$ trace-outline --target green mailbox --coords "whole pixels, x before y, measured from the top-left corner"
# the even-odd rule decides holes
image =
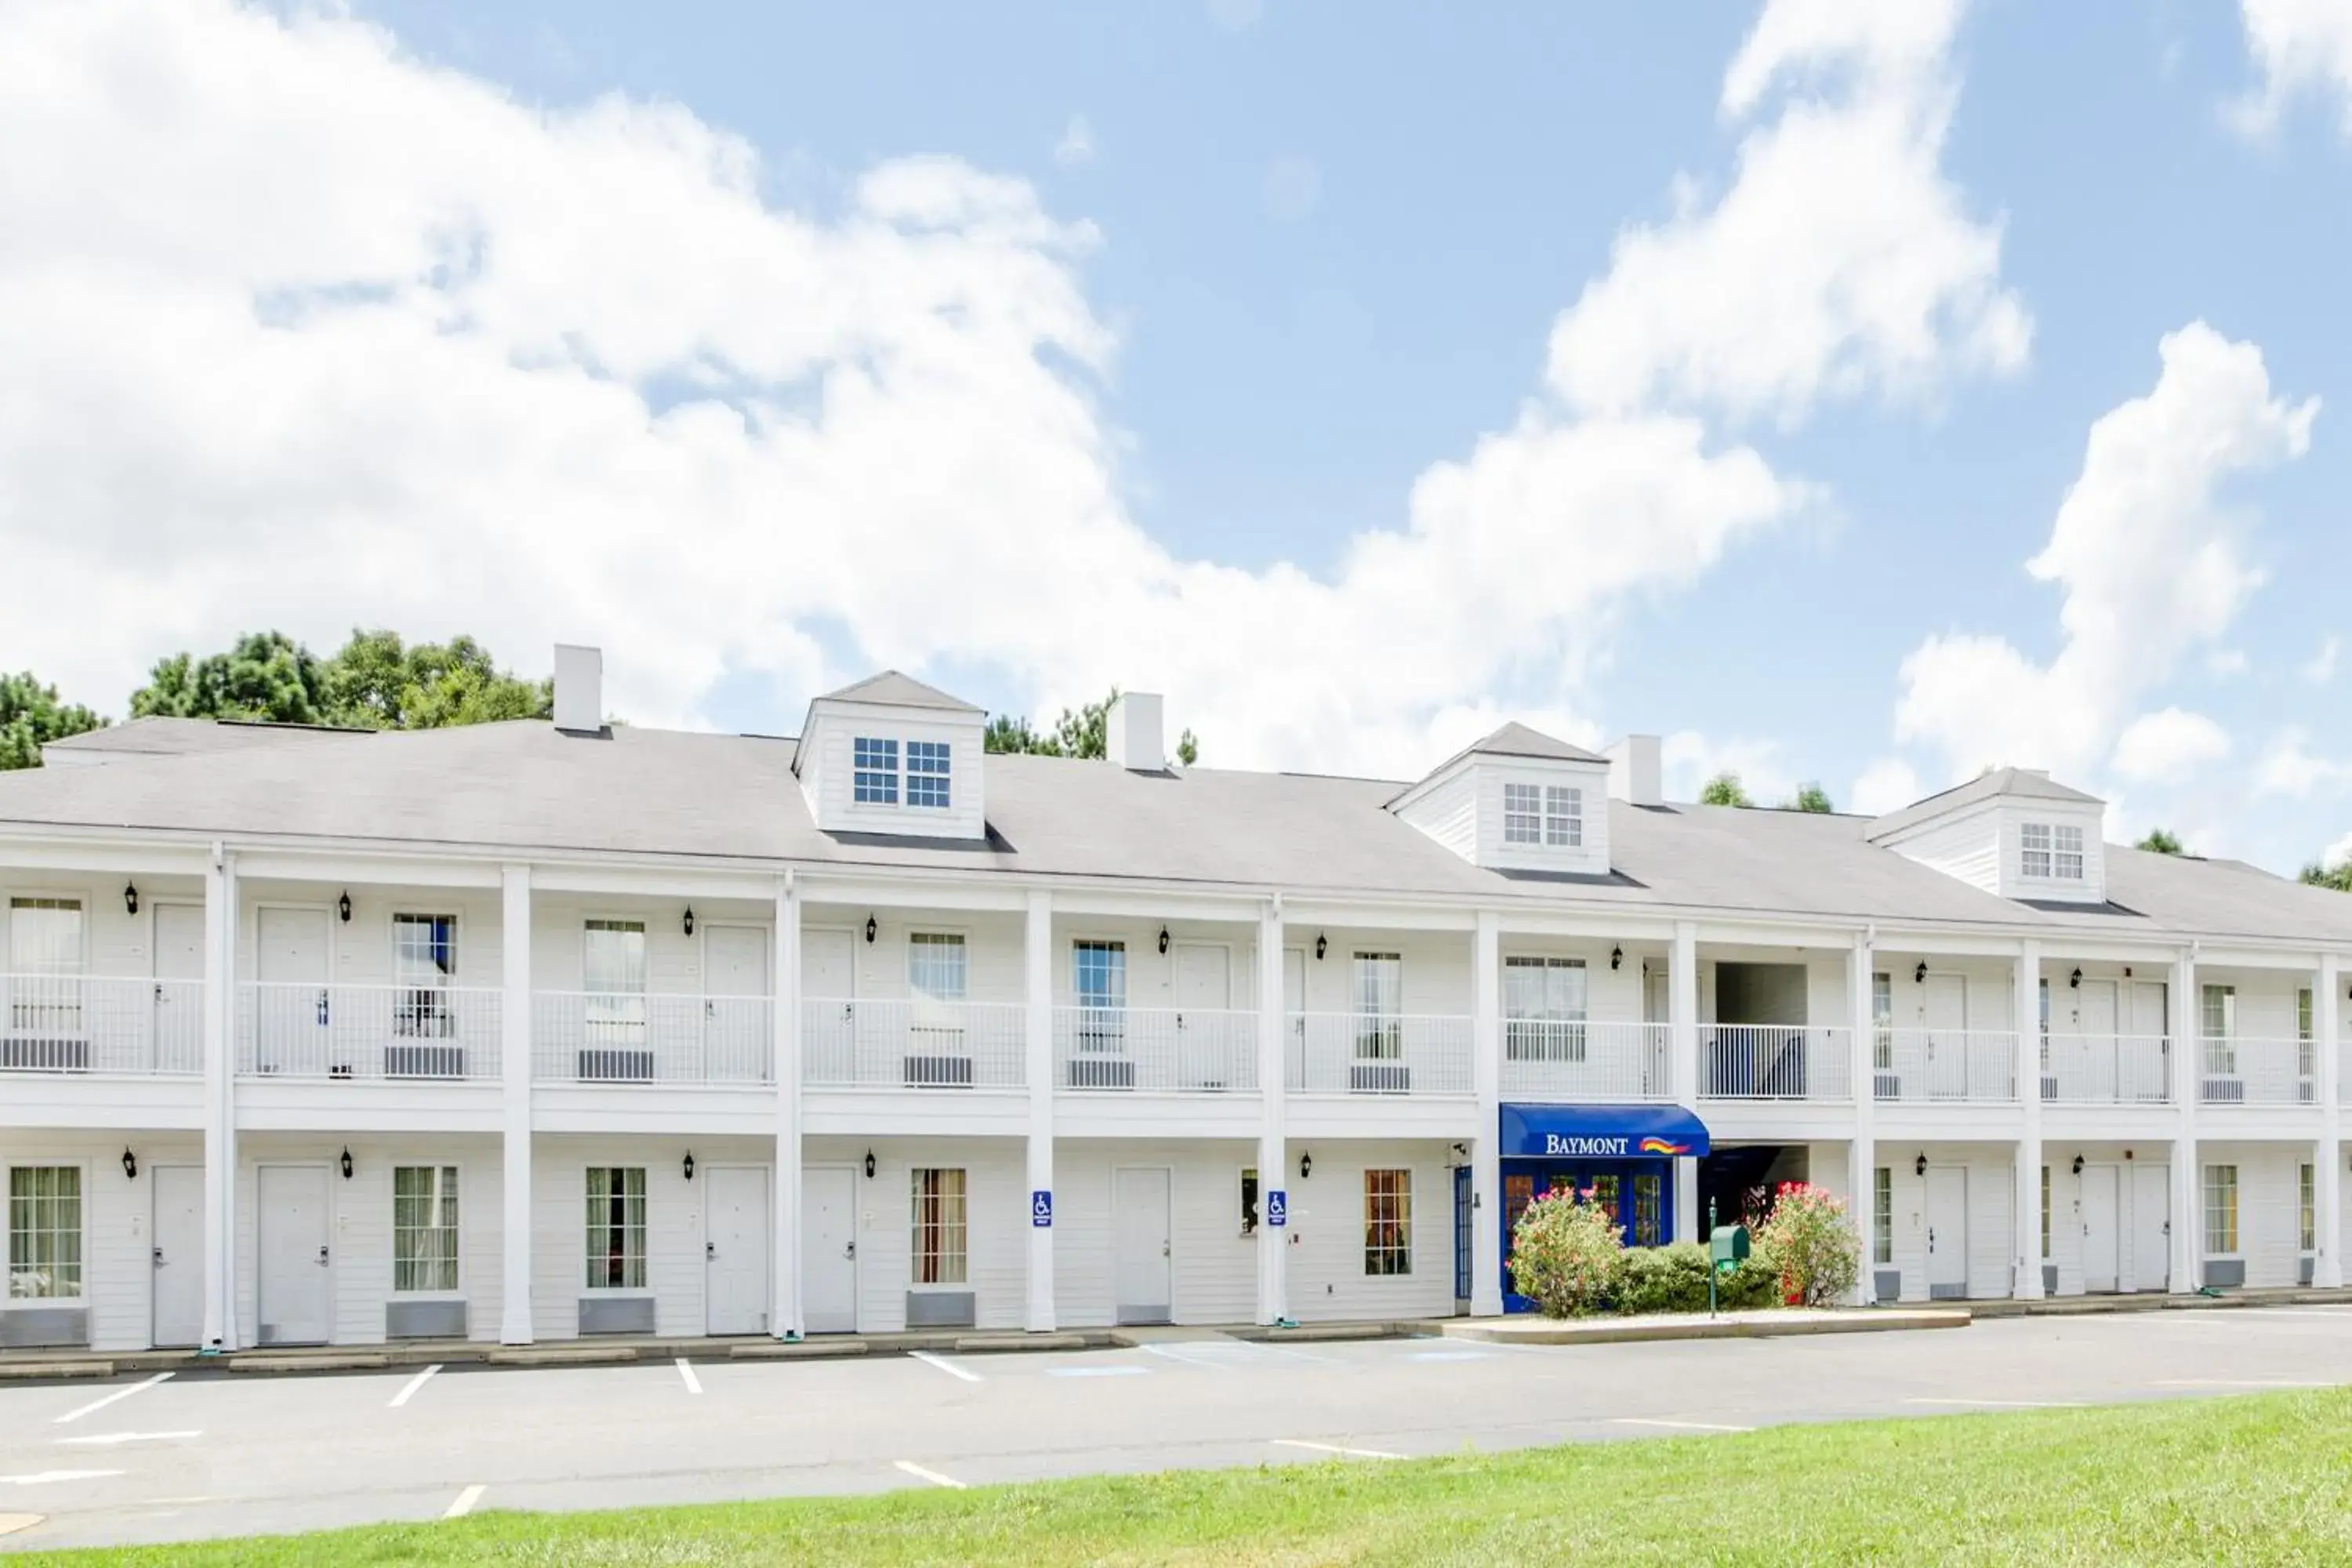
[[[1750,1255],[1750,1238],[1748,1230],[1743,1224],[1727,1226],[1716,1226],[1712,1231],[1710,1240],[1710,1257],[1715,1268],[1720,1273],[1728,1273],[1736,1265],[1748,1259]]]

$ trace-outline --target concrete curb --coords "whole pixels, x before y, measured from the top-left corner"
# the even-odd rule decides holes
[[[866,1355],[871,1348],[865,1341],[824,1339],[786,1342],[772,1341],[739,1343],[730,1348],[729,1358],[736,1360],[819,1360]]]
[[[1716,1317],[1568,1320],[1509,1319],[1449,1322],[1440,1330],[1444,1337],[1486,1343],[1539,1345],[1601,1344],[1725,1339],[1756,1339],[1964,1328],[1972,1321],[1969,1310],[1951,1309],[1896,1310],[1854,1309],[1813,1312],[1783,1310]]]
[[[1048,1333],[977,1334],[960,1337],[953,1342],[953,1351],[961,1353],[1084,1350],[1099,1343],[1109,1344],[1109,1336],[1092,1336],[1078,1332]]]
[[[483,1359],[490,1365],[532,1367],[633,1363],[640,1359],[640,1347],[635,1344],[561,1345],[504,1348],[489,1352]]]
[[[117,1369],[113,1362],[101,1360],[76,1360],[78,1361],[0,1363],[0,1380],[96,1379],[112,1377]]]
[[[227,1360],[227,1369],[234,1373],[258,1374],[284,1374],[387,1369],[393,1363],[389,1354],[370,1352],[319,1354],[303,1352],[284,1354],[249,1354]]]

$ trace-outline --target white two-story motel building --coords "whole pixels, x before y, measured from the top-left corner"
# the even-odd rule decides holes
[[[47,767],[0,778],[0,1144],[8,1191],[9,1283],[0,1347],[241,1347],[461,1336],[493,1341],[1425,1317],[1508,1309],[1507,1227],[1534,1194],[1569,1179],[1611,1196],[1632,1241],[1686,1238],[1768,1184],[1801,1177],[1849,1194],[1866,1239],[1865,1298],[1905,1300],[2340,1283],[2348,899],[2231,863],[2159,857],[2104,843],[2102,803],[2034,772],[2000,771],[1881,819],[1665,804],[1655,740],[1635,737],[1603,757],[1511,725],[1412,783],[1169,766],[1158,699],[1130,695],[1113,712],[1110,762],[983,755],[981,710],[893,673],[817,700],[798,739],[604,728],[598,654],[560,649],[555,720],[405,734],[145,720],[47,747]]]

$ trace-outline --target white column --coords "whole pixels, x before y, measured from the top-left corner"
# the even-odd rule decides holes
[[[1669,973],[1671,1056],[1670,1072],[1676,1103],[1696,1113],[1697,1109],[1698,1068],[1698,996],[1696,923],[1676,921]],[[1698,1214],[1697,1159],[1685,1156],[1675,1161],[1675,1240],[1697,1241],[1705,1217]]]
[[[2202,1178],[2198,1148],[2197,1118],[2205,1065],[2194,953],[2183,953],[2173,965],[2168,1023],[2173,1045],[2174,1087],[2179,1101],[2179,1132],[2173,1149],[2170,1281],[2172,1293],[2191,1293],[2197,1290],[2201,1262]]]
[[[501,1130],[502,1133],[502,1279],[500,1340],[505,1344],[530,1344],[535,1334],[532,1299],[533,1234],[531,1121],[531,1091],[533,1074],[530,870],[528,864],[502,867]]]
[[[1476,1133],[1473,1141],[1472,1313],[1478,1316],[1496,1316],[1502,1313],[1499,1144],[1500,1072],[1502,1055],[1500,916],[1484,910],[1477,914],[1474,942],[1474,1085],[1476,1100]]]
[[[234,1104],[237,1013],[236,883],[233,856],[215,842],[205,879],[205,1303],[204,1346],[214,1351],[236,1349],[234,1226],[237,1159]]]
[[[1026,1142],[1027,1198],[1029,1205],[1025,1327],[1032,1332],[1052,1332],[1055,1327],[1054,1229],[1050,1224],[1038,1226],[1034,1210],[1041,1195],[1050,1215],[1053,1203],[1055,1152],[1054,1140],[1053,963],[1051,893],[1036,889],[1028,894],[1024,950],[1025,980],[1025,1068],[1029,1114]]]
[[[772,1074],[776,1089],[776,1120],[772,1192],[772,1332],[780,1340],[797,1341],[806,1332],[803,1282],[803,1159],[802,1072],[804,1011],[802,1001],[801,922],[802,902],[793,872],[788,871],[779,879],[774,903],[772,942]]]
[[[2038,942],[2024,940],[2014,970],[2013,1019],[2016,1026],[2015,1077],[2021,1110],[2015,1173],[2016,1296],[2021,1300],[2039,1300],[2044,1295],[2041,1243],[2042,1181],[2042,1082],[2039,986],[2042,959]]]
[[[1270,900],[1259,916],[1257,941],[1257,1044],[1262,1109],[1257,1159],[1260,1211],[1256,1249],[1258,1286],[1256,1321],[1265,1326],[1288,1320],[1286,1277],[1289,1228],[1270,1224],[1271,1194],[1286,1191],[1286,1110],[1288,1021],[1284,991],[1285,925],[1280,897]]]
[[[2314,1284],[2331,1289],[2345,1283],[2341,1247],[2341,1194],[2345,1163],[2341,1121],[2342,1079],[2341,1010],[2344,1000],[2344,982],[2340,956],[2331,952],[2320,957],[2315,994],[2314,1021],[2318,1090],[2321,1099],[2322,1131],[2315,1161],[2315,1225],[2317,1233]]]
[[[1875,1154],[1874,1133],[1875,1044],[1873,977],[1874,963],[1873,932],[1867,928],[1856,934],[1849,959],[1849,1014],[1853,1022],[1851,1079],[1853,1086],[1854,1129],[1850,1149],[1848,1191],[1862,1247],[1863,1265],[1857,1272],[1855,1303],[1865,1307],[1875,1302],[1874,1233]]]

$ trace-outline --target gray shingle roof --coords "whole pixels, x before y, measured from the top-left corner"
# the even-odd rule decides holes
[[[846,701],[971,712],[981,712],[982,709],[895,670],[887,670],[816,699],[821,701]]]
[[[1519,722],[1508,721],[1467,749],[1462,755],[1479,754],[1498,755],[1601,763],[1607,761],[1601,755],[1548,735]]]
[[[150,716],[44,743],[43,751],[137,755],[182,754],[195,752],[238,749],[346,737],[369,731],[329,727]]]
[[[1871,826],[1871,837],[1877,842],[1913,825],[1930,820],[1998,796],[2007,795],[2077,804],[2103,805],[2101,798],[2053,781],[2045,772],[2011,767],[1991,770],[1966,783],[1875,819]]]

